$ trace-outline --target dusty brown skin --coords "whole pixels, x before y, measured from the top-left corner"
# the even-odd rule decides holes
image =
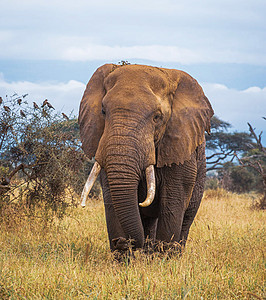
[[[146,238],[167,242],[178,242],[185,245],[190,227],[199,207],[202,197],[206,170],[205,163],[205,139],[204,132],[210,130],[210,120],[213,114],[212,108],[197,81],[184,72],[177,70],[166,69],[140,65],[119,66],[111,64],[106,64],[98,69],[93,75],[87,86],[80,105],[79,122],[83,150],[89,158],[94,157],[102,168],[100,176],[104,199],[106,218],[111,249],[127,249],[127,239],[133,239],[135,248],[143,247]],[[145,173],[146,168],[154,164],[156,181],[156,192],[154,201],[150,206],[143,208],[137,204],[145,200],[147,192]]]

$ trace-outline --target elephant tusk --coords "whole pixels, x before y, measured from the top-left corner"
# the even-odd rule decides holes
[[[139,206],[143,207],[147,207],[148,206],[153,202],[155,195],[155,191],[156,187],[155,182],[155,176],[154,167],[155,166],[151,165],[150,166],[146,168],[146,172],[147,190],[147,196],[144,202],[140,203],[139,202]]]
[[[81,206],[84,207],[85,207],[86,203],[86,200],[89,193],[99,174],[101,169],[101,167],[98,162],[95,162],[95,163],[91,171],[83,189],[81,197]]]

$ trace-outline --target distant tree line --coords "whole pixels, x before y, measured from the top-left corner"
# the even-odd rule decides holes
[[[214,189],[221,187],[236,193],[241,193],[253,191],[264,194],[259,203],[260,208],[265,209],[266,205],[265,201],[266,197],[266,149],[262,144],[261,139],[263,132],[257,133],[250,123],[247,123],[249,129],[249,133],[243,132],[230,132],[229,130],[231,126],[229,123],[221,120],[216,116],[214,116],[211,121],[212,129],[211,135],[206,135],[207,161],[208,178],[205,187]]]

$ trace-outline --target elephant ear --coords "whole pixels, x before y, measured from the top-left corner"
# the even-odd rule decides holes
[[[106,64],[97,69],[91,78],[87,85],[82,99],[80,105],[78,122],[79,122],[81,142],[82,142],[82,148],[85,153],[90,159],[95,156],[99,141],[103,133],[104,127],[104,118],[101,112],[102,110],[102,100],[105,94],[104,84],[104,80],[107,75],[116,67],[112,64]]]
[[[200,145],[205,141],[205,131],[210,132],[210,120],[213,114],[212,108],[207,98],[204,94],[202,89],[195,79],[194,79],[186,73],[178,70],[168,70],[169,78],[171,78],[173,95],[171,116],[167,124],[165,132],[158,146],[157,167],[169,166],[174,163],[178,165],[179,163],[183,164],[185,161],[190,159],[192,154],[196,149]]]

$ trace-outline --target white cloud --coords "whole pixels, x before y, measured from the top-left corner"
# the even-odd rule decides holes
[[[103,60],[107,61],[114,60],[122,60],[143,59],[160,62],[172,62],[184,64],[207,63],[231,63],[261,65],[266,66],[266,56],[264,51],[246,49],[235,46],[231,38],[224,38],[223,46],[217,41],[213,40],[214,33],[209,32],[205,37],[201,36],[197,44],[196,39],[197,29],[193,35],[188,36],[176,34],[176,41],[170,43],[167,40],[161,41],[157,39],[158,44],[151,43],[151,41],[144,42],[140,40],[140,44],[132,45],[124,45],[114,33],[114,41],[119,41],[114,45],[109,45],[104,43],[100,43],[101,39],[89,34],[86,36],[63,35],[54,33],[42,33],[41,38],[39,33],[31,32],[30,34],[25,30],[7,31],[0,32],[0,40],[4,46],[0,48],[0,59],[33,59],[44,60],[48,59],[53,60],[82,61]],[[210,43],[210,47],[203,43],[203,39]],[[194,43],[184,41],[194,40]],[[131,38],[129,33],[129,39]]]
[[[3,1],[1,8],[3,12],[0,21],[0,41],[4,46],[0,48],[0,59],[54,59],[87,60],[103,59],[107,60],[124,58],[129,59],[138,58],[164,62],[195,63],[244,63],[260,65],[266,65],[265,48],[265,20],[264,13],[266,6],[265,1],[259,0],[249,1],[231,0],[215,1],[208,0],[200,1],[193,0],[181,1],[166,0],[128,1],[117,0],[113,1],[102,0],[96,1],[75,0],[77,1],[47,0],[34,1],[30,0],[9,0]]]
[[[250,122],[259,132],[266,128],[266,121],[261,117],[266,117],[266,88],[252,87],[241,91],[233,89],[230,89],[223,85],[219,85],[215,84],[205,83],[203,86],[206,95],[209,99],[212,105],[217,116],[233,125],[233,130],[244,131],[248,131],[247,122]],[[262,138],[266,141],[266,130]]]
[[[42,103],[44,99],[48,99],[55,108],[56,110],[61,111],[67,113],[74,111],[74,114],[77,115],[79,104],[85,89],[85,84],[77,81],[72,80],[66,83],[35,83],[26,81],[10,82],[6,82],[2,76],[0,76],[0,94],[3,98],[6,95],[10,96],[16,93],[19,95],[28,94],[27,100],[30,104],[34,101],[37,103]]]
[[[256,87],[251,87],[243,91],[243,93],[251,94],[260,95],[265,93],[266,88],[260,89],[262,88]]]
[[[200,49],[194,48],[195,49],[184,48],[177,46],[158,45],[136,46],[112,46],[92,44],[88,45],[66,47],[62,52],[61,57],[63,59],[75,61],[98,60],[120,60],[121,58],[128,59],[144,59],[163,62],[175,62],[184,64],[203,63],[239,63],[261,65],[266,65],[266,57],[264,53],[255,55],[250,53],[239,52],[238,50],[223,50],[207,48]]]
[[[93,45],[85,47],[71,47],[65,50],[62,57],[67,60],[79,61],[94,60],[120,60],[121,58],[126,59],[146,59],[154,61],[173,61],[185,63],[191,63],[199,61],[200,59],[195,52],[191,51],[188,49],[183,49],[178,47],[170,46],[151,45],[149,46],[130,46],[132,47],[114,46],[115,47],[100,45]]]

